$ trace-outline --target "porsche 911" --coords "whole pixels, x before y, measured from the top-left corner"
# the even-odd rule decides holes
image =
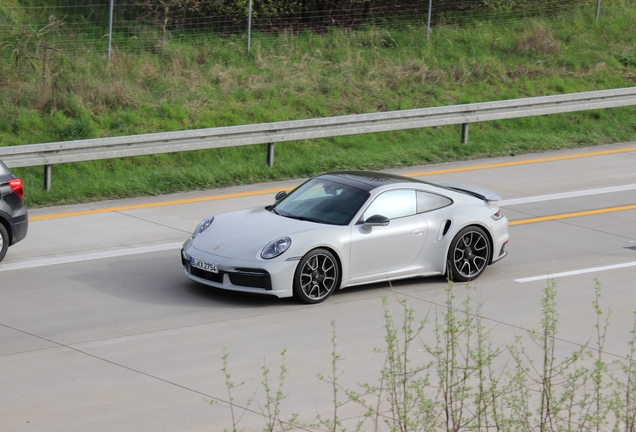
[[[487,267],[505,257],[508,240],[508,221],[497,205],[500,198],[496,193],[475,186],[445,183],[433,183],[385,173],[352,171],[326,173],[308,180],[290,192],[279,192],[272,205],[213,215],[203,220],[183,245],[181,256],[185,276],[192,280],[216,288],[275,296],[281,298],[294,296],[303,303],[321,303],[338,289],[365,284],[416,277],[445,276],[450,280],[464,282],[471,281],[483,274]]]

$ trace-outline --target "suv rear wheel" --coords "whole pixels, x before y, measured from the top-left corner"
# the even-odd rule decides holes
[[[9,244],[9,236],[7,231],[5,227],[1,222],[0,225],[0,262],[3,260],[6,254]]]

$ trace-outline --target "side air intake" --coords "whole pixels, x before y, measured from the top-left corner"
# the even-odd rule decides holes
[[[437,240],[439,241],[440,240],[447,234],[450,229],[452,225],[452,221],[451,220],[447,220],[441,224],[440,229]]]

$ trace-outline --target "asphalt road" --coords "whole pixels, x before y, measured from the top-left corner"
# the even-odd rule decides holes
[[[445,301],[447,283],[441,278],[420,279],[345,289],[315,307],[288,300],[217,291],[185,280],[179,260],[179,247],[203,217],[228,210],[270,204],[277,190],[288,190],[301,182],[297,180],[173,195],[32,210],[28,238],[11,248],[0,268],[0,431],[215,431],[233,427],[222,365],[225,351],[232,382],[243,385],[233,390],[234,403],[243,407],[256,390],[256,396],[238,426],[255,431],[263,428],[263,366],[270,370],[270,383],[276,391],[281,361],[288,367],[284,382],[283,417],[297,412],[305,422],[332,410],[330,386],[317,378],[331,369],[332,336],[335,328],[341,383],[350,388],[377,381],[384,356],[373,351],[384,346],[382,297],[386,295],[391,309],[399,316],[398,300],[405,297],[419,319],[437,310]],[[596,317],[591,307],[596,278],[602,285],[601,306],[612,311],[605,350],[608,357],[625,355],[636,308],[636,141],[599,147],[391,170],[431,181],[441,180],[473,184],[494,190],[503,197],[502,208],[511,223],[507,258],[492,266],[468,289],[456,288],[473,296],[496,344],[507,344],[526,329],[538,329],[543,293],[549,279],[556,280],[560,346],[565,353],[590,339]]]

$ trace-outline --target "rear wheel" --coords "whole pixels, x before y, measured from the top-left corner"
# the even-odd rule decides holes
[[[1,222],[0,224],[0,262],[2,261],[5,256],[6,255],[9,244],[9,238],[8,233],[5,227]]]
[[[306,254],[301,260],[296,270],[294,278],[294,294],[300,301],[310,304],[320,303],[332,294],[338,287],[340,283],[340,271],[338,262],[333,254],[325,249],[315,249]]]
[[[482,274],[486,267],[490,259],[491,249],[488,238],[484,230],[475,226],[464,228],[456,235],[451,244],[448,255],[448,263],[450,267],[448,271],[448,276],[453,280],[463,282],[474,280]]]

